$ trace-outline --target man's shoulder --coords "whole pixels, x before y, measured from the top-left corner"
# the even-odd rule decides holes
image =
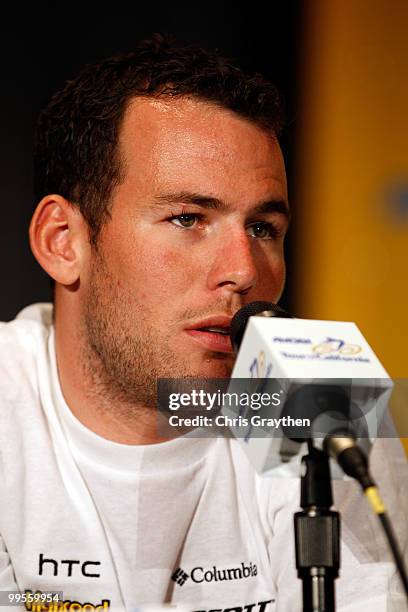
[[[18,392],[24,392],[24,388],[35,375],[38,360],[44,352],[52,323],[52,304],[39,303],[29,306],[23,309],[12,322],[0,323],[0,401],[15,397]]]
[[[52,325],[53,311],[53,306],[51,303],[42,302],[29,305],[25,307],[17,314],[15,319],[8,323],[1,323],[2,326],[18,323],[27,322],[36,323],[43,327],[49,327]]]
[[[49,303],[37,303],[28,306],[21,310],[12,321],[6,322],[0,322],[0,350],[4,351],[4,347],[11,343],[19,344],[29,346],[29,340],[30,336],[37,337],[45,332],[48,332],[52,324],[53,305]]]

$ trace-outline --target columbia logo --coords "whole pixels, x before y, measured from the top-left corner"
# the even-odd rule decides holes
[[[183,586],[189,577],[189,575],[180,568],[178,568],[173,574],[171,578],[175,582],[181,586]]]

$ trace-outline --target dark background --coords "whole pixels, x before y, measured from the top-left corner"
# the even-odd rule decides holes
[[[299,121],[298,102],[298,68],[301,57],[302,17],[300,0],[288,0],[243,7],[200,5],[177,7],[142,9],[130,12],[102,13],[96,10],[93,14],[66,9],[60,4],[46,10],[3,16],[0,33],[1,95],[0,184],[1,218],[0,231],[0,265],[1,281],[0,320],[11,320],[21,308],[33,302],[51,300],[51,293],[48,278],[30,253],[27,235],[28,224],[35,205],[32,190],[32,145],[35,122],[39,112],[53,93],[84,64],[98,60],[115,52],[131,50],[137,41],[156,32],[172,33],[182,42],[191,42],[218,49],[245,67],[262,72],[277,84],[286,100],[288,126],[283,141],[289,181],[289,193],[293,184],[295,160],[293,146]],[[281,305],[290,309],[293,289],[289,280]],[[289,279],[291,275],[292,247],[289,233],[287,248]]]

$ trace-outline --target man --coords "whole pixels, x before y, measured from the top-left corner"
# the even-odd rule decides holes
[[[278,94],[261,76],[248,76],[219,56],[199,49],[180,48],[159,37],[141,44],[134,54],[111,59],[86,69],[51,100],[39,121],[35,163],[38,204],[29,229],[32,253],[55,282],[54,312],[47,304],[31,307],[1,329],[0,492],[0,587],[4,590],[63,591],[64,609],[135,609],[154,604],[177,603],[189,610],[300,610],[301,598],[293,561],[292,514],[298,504],[298,483],[289,479],[259,479],[236,444],[224,439],[163,439],[156,429],[155,386],[159,377],[229,377],[234,361],[227,332],[232,315],[241,307],[254,300],[279,301],[285,278],[283,246],[289,215],[285,170],[278,139],[282,122]],[[385,597],[393,570],[370,545],[374,525],[365,517],[366,547],[346,524],[340,603],[367,600],[367,593]],[[342,494],[348,504],[356,503],[356,490],[345,487]]]

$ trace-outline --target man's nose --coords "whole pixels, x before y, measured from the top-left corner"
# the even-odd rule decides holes
[[[220,237],[218,243],[213,252],[210,256],[212,263],[208,277],[208,285],[209,289],[213,290],[223,286],[228,287],[234,292],[239,293],[246,293],[252,288],[256,286],[258,279],[258,272],[254,256],[254,240],[249,236],[244,228],[241,228]]]

